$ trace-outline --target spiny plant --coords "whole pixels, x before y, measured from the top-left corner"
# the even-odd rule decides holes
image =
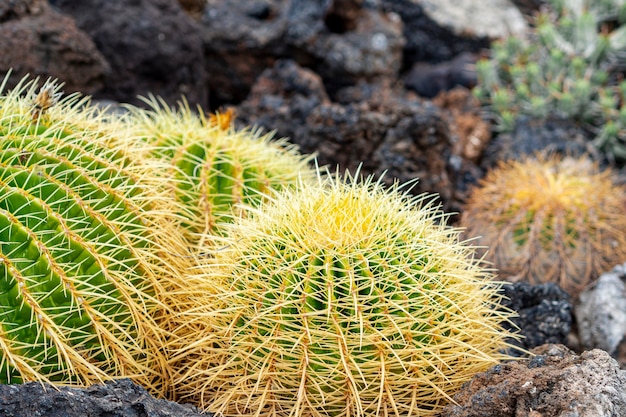
[[[226,416],[427,416],[436,414],[471,376],[508,357],[501,352],[511,334],[500,327],[511,315],[500,307],[499,284],[474,256],[474,248],[458,240],[459,231],[444,225],[446,216],[432,203],[434,196],[413,197],[396,187],[389,189],[370,178],[360,182],[348,174],[342,179],[330,177],[276,193],[263,205],[227,227],[228,235],[219,238],[223,246],[209,261],[210,271],[188,278],[194,288],[204,288],[203,295],[191,300],[184,324],[178,330],[171,361],[179,399],[194,400],[211,411]]]
[[[481,236],[477,242],[490,248],[487,257],[499,271],[503,279],[524,280],[533,283],[555,282],[574,296],[603,272],[626,259],[626,188],[617,184],[616,175],[610,170],[603,171],[585,157],[576,158],[538,155],[521,160],[502,162],[481,180],[479,186],[473,189],[463,210],[460,225],[467,228],[465,233],[469,237]]]
[[[615,82],[619,63],[624,61],[624,50],[626,46],[626,26],[622,26],[626,13],[626,6],[622,0],[590,1],[576,1],[552,0],[553,11],[540,14],[536,19],[535,30],[530,32],[530,39],[512,37],[493,43],[491,59],[480,60],[476,65],[478,84],[474,92],[496,115],[498,127],[505,132],[513,129],[518,115],[526,115],[535,118],[556,117],[572,119],[588,130],[595,146],[606,153],[610,159],[626,161],[626,82]]]
[[[171,109],[162,101],[153,97],[145,101],[152,107],[149,111],[130,107],[135,133],[142,137],[149,155],[168,161],[171,165],[170,174],[174,181],[176,198],[186,210],[182,213],[187,219],[186,224],[192,241],[202,248],[208,235],[220,233],[220,224],[230,222],[232,218],[245,214],[244,206],[256,206],[264,200],[264,196],[272,190],[293,187],[299,178],[313,177],[313,169],[308,165],[313,156],[301,156],[294,145],[289,145],[286,140],[272,140],[272,134],[261,135],[260,131],[246,129],[238,130],[232,125],[233,114],[228,112],[213,115],[207,120],[201,112],[193,113],[185,102],[177,110]]]
[[[164,349],[164,336],[156,321],[167,312],[159,296],[169,287],[185,258],[171,255],[184,251],[182,234],[176,226],[174,208],[163,187],[164,180],[154,174],[162,170],[161,165],[138,157],[131,147],[112,146],[126,131],[124,125],[111,119],[104,123],[105,115],[90,105],[88,98],[74,94],[61,98],[58,84],[48,81],[39,91],[36,80],[23,79],[13,90],[0,95],[0,384],[37,380],[59,384],[84,385],[115,377],[130,377],[156,394],[163,395],[168,381]]]

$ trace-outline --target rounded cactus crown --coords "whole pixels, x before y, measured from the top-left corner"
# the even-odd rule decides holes
[[[86,384],[112,377],[131,377],[156,393],[162,388],[165,362],[160,343],[162,337],[154,318],[161,310],[157,297],[173,272],[166,262],[167,254],[179,251],[177,234],[160,179],[152,174],[158,169],[120,146],[113,146],[113,134],[124,135],[124,126],[111,120],[104,124],[104,115],[89,105],[88,99],[73,95],[58,100],[58,85],[48,82],[38,91],[36,82],[23,80],[16,88],[0,97],[0,383],[12,383],[27,380],[45,380],[66,384]]]
[[[370,178],[359,184],[348,175],[345,180],[327,178],[276,194],[271,200],[228,228],[230,234],[222,239],[223,250],[215,252],[210,275],[194,279],[213,285],[197,303],[208,308],[203,316],[198,305],[193,311],[199,326],[180,328],[181,353],[175,360],[193,364],[193,370],[179,363],[175,366],[181,370],[177,384],[183,395],[201,397],[210,410],[234,416],[256,411],[260,416],[314,415],[351,416],[378,415],[434,415],[466,380],[505,357],[500,352],[510,334],[499,326],[510,314],[498,308],[500,284],[490,281],[488,273],[473,256],[473,248],[457,241],[459,232],[442,224],[446,217],[426,197],[412,198],[395,189],[388,190]]]
[[[205,236],[209,233],[220,233],[220,223],[230,222],[232,218],[245,214],[244,205],[255,206],[262,202],[265,194],[275,189],[282,189],[294,186],[298,178],[313,177],[313,170],[307,165],[314,157],[300,155],[295,145],[288,144],[287,140],[272,140],[272,134],[263,135],[258,131],[246,129],[238,130],[232,126],[232,112],[211,116],[208,120],[200,113],[194,114],[184,102],[174,111],[161,101],[153,97],[146,101],[152,108],[151,112],[132,108],[134,131],[144,139],[146,152],[171,163],[170,169],[177,199],[181,204],[181,209],[187,220],[186,224],[194,242],[198,242],[197,236]],[[204,242],[200,238],[199,247]],[[239,208],[233,213],[235,207]]]
[[[482,179],[478,187],[473,190],[463,211],[461,225],[466,227],[467,236],[482,236],[478,242],[490,247],[487,256],[504,277],[514,280],[523,279],[534,283],[557,282],[573,296],[602,273],[626,258],[626,218],[623,211],[626,206],[626,190],[617,184],[615,174],[610,170],[600,171],[598,166],[585,157],[579,158],[537,155],[517,161],[502,162]]]

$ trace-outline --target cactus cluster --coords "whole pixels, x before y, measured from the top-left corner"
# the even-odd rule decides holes
[[[518,161],[502,162],[485,176],[471,193],[463,211],[460,225],[466,228],[467,238],[480,237],[478,243],[490,246],[487,255],[504,279],[528,281],[532,283],[556,282],[573,296],[577,296],[582,289],[604,272],[626,259],[626,189],[617,183],[617,176],[610,170],[601,171],[598,166],[584,157],[578,158],[539,155]]]
[[[200,113],[193,113],[184,102],[178,109],[173,109],[153,97],[145,101],[152,107],[150,111],[131,107],[134,134],[142,138],[147,156],[158,158],[169,163],[174,193],[181,207],[181,213],[186,219],[185,223],[190,240],[203,248],[208,235],[221,233],[221,224],[230,222],[232,218],[245,215],[244,206],[258,206],[271,191],[294,187],[299,178],[312,178],[315,171],[308,165],[313,156],[302,156],[295,146],[284,140],[272,140],[272,134],[261,134],[259,130],[237,129],[233,126],[231,113],[216,114],[207,119]]]
[[[436,414],[465,381],[506,357],[502,351],[510,334],[500,327],[511,314],[499,308],[499,284],[473,255],[473,247],[458,241],[459,230],[444,225],[445,216],[432,202],[432,196],[411,197],[397,188],[387,189],[370,178],[360,182],[348,175],[341,179],[329,176],[276,194],[266,203],[228,226],[226,235],[219,238],[223,248],[207,261],[211,267],[208,272],[189,277],[190,287],[203,288],[202,295],[192,301],[187,321],[177,331],[178,352],[170,359],[179,398],[193,400],[223,416],[299,416],[318,415],[341,416],[427,416]]]
[[[513,36],[493,43],[491,58],[480,60],[476,65],[478,84],[474,92],[495,114],[499,128],[505,131],[513,129],[517,116],[521,114],[540,119],[546,117],[568,118],[579,122],[589,133],[595,146],[613,160],[626,161],[626,84],[616,74],[625,57],[623,52],[626,47],[626,26],[621,25],[626,18],[626,7],[622,1],[610,0],[598,2],[594,0],[576,1],[551,0],[552,11],[539,14],[529,40]]]
[[[124,132],[124,125],[111,120],[104,124],[104,115],[77,94],[60,99],[57,85],[48,82],[39,90],[36,82],[23,80],[16,88],[0,96],[0,383],[14,383],[31,380],[49,381],[60,384],[89,384],[113,377],[130,377],[161,396],[167,385],[163,333],[157,321],[166,312],[158,297],[174,278],[180,260],[169,255],[181,251],[184,241],[172,217],[173,209],[164,191],[163,180],[154,174],[162,169],[147,161],[139,160],[134,152],[115,144],[114,136]]]
[[[370,178],[323,176],[308,165],[313,156],[301,156],[294,147],[253,130],[236,130],[229,112],[208,117],[193,113],[184,103],[176,110],[153,98],[150,111],[132,107],[123,115],[110,116],[77,94],[60,98],[59,85],[25,80],[7,94],[0,86],[0,384],[37,380],[61,384],[87,385],[110,378],[130,377],[157,395],[198,400],[199,404],[227,415],[301,416],[319,414],[338,416],[367,415],[425,416],[437,414],[457,390],[476,373],[506,358],[507,338],[516,337],[501,326],[513,314],[500,306],[500,289],[471,246],[459,241],[460,230],[446,226],[446,216],[433,204],[434,196],[411,197],[396,186],[389,189]]]

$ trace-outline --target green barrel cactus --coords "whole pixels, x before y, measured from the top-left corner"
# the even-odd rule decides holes
[[[205,118],[202,113],[193,113],[184,102],[176,111],[153,97],[146,101],[153,108],[149,111],[130,107],[136,135],[143,139],[145,154],[171,163],[170,173],[177,201],[181,202],[181,214],[187,219],[185,223],[191,241],[202,247],[208,235],[221,233],[221,224],[230,222],[233,217],[245,215],[244,206],[258,206],[270,191],[293,187],[299,178],[312,178],[315,171],[308,165],[313,157],[300,155],[295,147],[284,140],[272,140],[272,134],[261,134],[259,130],[235,129],[232,124],[232,112]]]
[[[156,321],[166,313],[159,296],[174,280],[176,269],[186,258],[173,256],[183,250],[182,234],[172,219],[174,210],[163,186],[163,179],[153,175],[161,169],[122,146],[115,145],[114,135],[125,135],[125,126],[110,119],[89,104],[88,98],[72,95],[59,100],[58,85],[48,82],[39,91],[35,81],[23,80],[15,89],[0,96],[0,384],[37,380],[60,384],[84,385],[115,377],[130,377],[155,393],[163,395],[167,385],[163,335]]]
[[[446,216],[428,201],[432,196],[413,197],[369,179],[359,183],[348,175],[343,180],[330,177],[278,193],[246,218],[238,218],[221,240],[223,250],[215,251],[208,272],[188,278],[195,288],[204,288],[204,295],[197,297],[188,312],[189,318],[177,331],[179,350],[171,356],[178,396],[225,416],[375,416],[434,416],[466,380],[508,356],[502,353],[511,334],[500,327],[511,315],[500,306],[499,283],[492,280],[475,255],[472,247],[458,241],[459,231],[443,225]]]
[[[527,281],[533,283],[556,282],[574,297],[602,273],[626,259],[626,188],[618,183],[618,178],[612,170],[601,170],[585,156],[580,158],[538,155],[521,160],[502,162],[487,174],[472,191],[464,208],[460,223],[465,229],[467,238],[479,237],[478,243],[489,248],[486,257],[495,265],[503,279]]]

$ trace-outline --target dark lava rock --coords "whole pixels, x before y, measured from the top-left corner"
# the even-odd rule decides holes
[[[476,85],[477,81],[475,70],[475,64],[478,59],[478,54],[466,53],[462,53],[449,61],[436,64],[423,63],[419,62],[414,64],[409,72],[404,79],[406,87],[414,91],[422,97],[433,98],[441,92],[450,90],[458,86],[465,87],[471,89]]]
[[[553,283],[534,285],[524,282],[517,282],[503,286],[502,292],[505,297],[501,304],[518,313],[518,317],[511,320],[515,326],[506,325],[504,326],[514,331],[516,326],[524,339],[510,342],[515,345],[527,350],[546,344],[565,344],[573,323],[573,307],[569,295],[557,285]],[[519,353],[512,349],[511,354]]]
[[[572,156],[580,156],[586,153],[597,159],[597,153],[590,144],[591,137],[572,120],[560,118],[536,119],[526,116],[521,116],[517,119],[514,129],[511,133],[503,133],[498,135],[490,142],[485,151],[481,166],[487,169],[496,165],[499,160],[518,159],[539,152],[549,152]]]
[[[78,29],[74,21],[52,9],[45,0],[16,0],[0,2],[0,73],[5,74],[9,69],[14,70],[7,85],[10,89],[25,75],[57,78],[66,84],[64,89],[71,92],[78,91],[89,94],[100,88],[109,69],[108,63],[87,34]]]
[[[454,398],[457,404],[446,407],[438,416],[442,417],[622,417],[626,416],[626,371],[620,370],[617,362],[605,352],[597,349],[577,355],[562,345],[545,345],[534,350],[535,356],[530,359],[510,362],[495,366],[483,373],[476,375]]]
[[[79,27],[91,36],[100,52],[105,56],[112,68],[106,78],[104,87],[95,97],[136,104],[140,103],[136,96],[151,93],[162,97],[169,103],[175,103],[184,94],[190,104],[208,105],[203,48],[199,27],[192,18],[186,14],[176,0],[51,0],[49,1],[63,13],[73,17]]]
[[[32,382],[20,385],[0,385],[0,417],[36,417],[40,416],[51,417],[195,417],[211,415],[201,413],[193,408],[154,398],[141,387],[128,380],[118,380],[85,388],[55,387],[49,385]]]
[[[360,165],[364,174],[380,174],[386,170],[385,179],[391,182],[397,179],[401,184],[419,177],[419,182],[413,191],[419,193],[426,191],[438,193],[448,209],[455,207],[455,176],[462,172],[451,168],[450,160],[465,158],[453,144],[458,140],[451,127],[452,115],[428,101],[422,100],[400,88],[385,84],[360,84],[337,91],[337,102],[330,101],[320,77],[311,71],[300,67],[292,60],[281,60],[272,68],[265,71],[259,78],[247,100],[237,108],[238,120],[241,125],[258,125],[270,130],[277,130],[278,136],[287,137],[305,153],[317,153],[320,165],[329,165],[332,171],[338,164],[340,171],[347,169],[354,172]]]
[[[395,78],[400,68],[403,44],[402,24],[396,15],[390,16],[376,8],[367,6],[362,0],[311,1],[307,0],[232,0],[227,2],[211,2],[200,20],[206,56],[206,64],[211,90],[211,106],[216,107],[225,103],[238,103],[245,99],[256,79],[265,68],[272,67],[276,60],[289,57],[301,65],[312,69],[320,75],[330,93],[342,86],[353,85],[360,81],[369,81],[382,77]]]

